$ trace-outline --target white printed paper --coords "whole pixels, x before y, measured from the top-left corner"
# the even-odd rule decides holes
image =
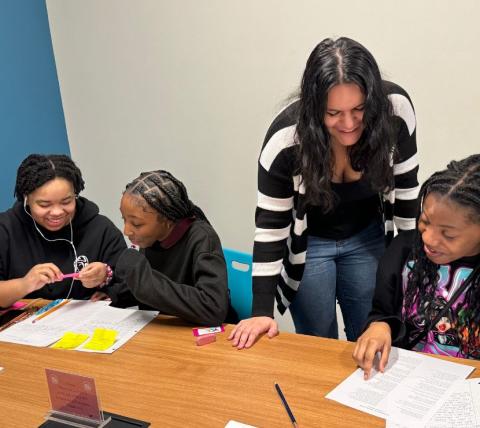
[[[230,420],[225,427],[226,428],[256,428],[253,426],[249,425],[238,422],[231,420]]]
[[[418,414],[408,415],[398,411],[394,396],[390,407],[386,427],[389,428],[480,428],[480,378],[460,380],[453,383],[448,390],[436,404],[423,415]],[[398,395],[406,392],[399,389]]]
[[[18,323],[7,329],[0,332],[0,341],[29,345],[39,347],[46,347],[57,341],[68,331],[93,335],[94,328],[102,328],[115,330],[118,332],[117,339],[111,347],[104,351],[94,351],[77,348],[77,350],[88,352],[112,353],[126,342],[158,315],[158,311],[147,311],[109,307],[110,301],[89,301],[73,300],[67,304],[43,318],[33,323],[36,317],[32,317]]]
[[[417,407],[430,409],[436,402],[440,400],[451,385],[457,380],[464,379],[473,371],[474,367],[434,358],[423,354],[392,347],[388,363],[384,374],[372,368],[371,378],[365,381],[363,370],[358,369],[325,397],[381,418],[386,419],[389,412],[389,400],[394,397],[401,397],[401,406],[403,413],[414,412]],[[395,396],[396,391],[402,387],[403,394]],[[408,390],[409,394],[404,393]]]

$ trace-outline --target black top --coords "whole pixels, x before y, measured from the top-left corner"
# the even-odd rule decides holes
[[[258,197],[255,218],[256,227],[253,254],[252,283],[253,292],[252,315],[273,317],[275,299],[279,310],[283,314],[290,303],[294,299],[303,275],[307,253],[308,237],[310,233],[311,217],[306,212],[308,206],[305,202],[307,193],[298,161],[299,157],[299,142],[296,128],[299,114],[299,102],[295,101],[279,113],[267,132],[258,161]],[[414,229],[417,208],[418,183],[417,179],[418,165],[416,142],[416,120],[413,106],[407,93],[395,83],[383,81],[394,115],[389,120],[394,130],[395,149],[392,155],[392,169],[394,181],[390,190],[382,193],[384,212],[386,238],[389,242],[393,238],[394,224],[398,231]]]
[[[79,269],[87,262],[101,262],[109,264],[114,270],[117,259],[121,252],[127,247],[122,234],[108,218],[99,214],[98,206],[85,198],[81,197],[77,200],[75,216],[72,221],[73,241],[77,254],[76,261],[72,246],[69,242],[71,238],[71,231],[69,225],[56,232],[51,232],[37,225],[47,239],[56,239],[61,238],[66,240],[51,242],[46,241],[35,228],[32,218],[27,215],[22,204],[17,201],[12,208],[0,214],[0,281],[21,278],[35,265],[45,263],[53,263],[65,274],[74,272],[74,262]],[[66,297],[70,288],[71,278],[60,282],[46,285],[42,288],[29,294],[25,298],[37,298],[54,299]],[[75,280],[70,297],[77,299],[85,299],[92,295],[96,290],[83,287],[80,282]]]
[[[124,251],[118,260],[116,273],[120,283],[108,292],[115,306],[126,306],[137,304],[143,309],[155,309],[165,314],[177,316],[196,324],[212,326],[218,325],[225,321],[229,308],[229,296],[227,284],[227,270],[220,241],[212,226],[203,220],[195,219],[176,243],[165,246],[158,242],[141,252],[131,249]]]
[[[382,216],[380,195],[372,189],[367,181],[363,177],[359,180],[354,182],[344,183],[331,183],[331,187],[337,199],[334,209],[330,212],[324,214],[319,206],[307,206],[308,224],[308,231],[309,235],[335,240],[339,240],[346,239],[361,231],[375,220],[381,221]]]

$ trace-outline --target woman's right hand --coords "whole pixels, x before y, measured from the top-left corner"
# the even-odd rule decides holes
[[[265,316],[258,317],[254,317],[240,321],[234,328],[227,339],[232,341],[232,346],[239,348],[237,349],[250,348],[255,343],[260,336],[266,333],[270,339],[279,334],[277,322],[272,318]]]
[[[373,366],[375,356],[379,351],[381,354],[379,365],[379,371],[383,373],[387,364],[391,348],[391,329],[388,323],[379,321],[381,322],[372,322],[366,331],[361,335],[356,343],[352,356],[358,366],[364,370],[364,379],[367,380],[370,376],[371,370]]]
[[[26,290],[26,294],[30,293],[43,287],[44,285],[62,280],[62,273],[56,265],[52,263],[47,263],[43,264],[34,265],[27,274],[23,277],[23,281],[25,285]]]

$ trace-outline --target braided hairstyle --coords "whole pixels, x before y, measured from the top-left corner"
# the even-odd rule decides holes
[[[208,222],[208,220],[202,210],[191,201],[188,197],[187,191],[184,184],[167,171],[161,170],[156,171],[142,172],[139,176],[126,186],[125,193],[140,196],[153,208],[160,214],[173,222],[193,216]]]
[[[419,212],[417,216],[417,225],[421,214],[421,206],[426,197],[431,193],[435,193],[463,207],[468,208],[469,218],[473,223],[480,225],[480,154],[474,154],[460,161],[453,161],[448,164],[447,169],[435,173],[422,185],[419,196],[421,202]],[[405,305],[406,313],[410,312],[417,301],[421,304],[433,301],[437,282],[439,278],[438,271],[439,266],[431,261],[426,255],[420,233],[417,229],[412,256],[415,264],[409,273],[405,294]],[[480,275],[476,275],[467,291],[463,305],[459,312],[457,332],[462,352],[464,355],[480,359]]]
[[[63,178],[72,183],[76,196],[84,189],[84,181],[80,170],[68,156],[52,154],[53,155],[32,154],[23,160],[18,169],[14,194],[19,202],[23,201],[24,197],[37,189],[49,181],[56,178]]]

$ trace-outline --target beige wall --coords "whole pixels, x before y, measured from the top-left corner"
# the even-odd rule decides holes
[[[169,170],[185,182],[192,198],[204,209],[219,233],[225,246],[251,251],[256,193],[256,161],[268,123],[287,97],[297,88],[308,54],[322,38],[345,35],[357,39],[371,50],[387,78],[403,86],[410,94],[416,107],[418,126],[417,131],[422,179],[449,161],[479,150],[478,127],[480,123],[480,86],[476,84],[479,66],[480,2],[469,0],[458,2],[442,0],[372,0],[368,1],[256,0],[229,1],[225,0],[47,0],[55,56],[72,155],[83,171],[87,182],[86,195],[99,203],[103,212],[120,226],[119,198],[124,185],[141,171],[162,168]]]

